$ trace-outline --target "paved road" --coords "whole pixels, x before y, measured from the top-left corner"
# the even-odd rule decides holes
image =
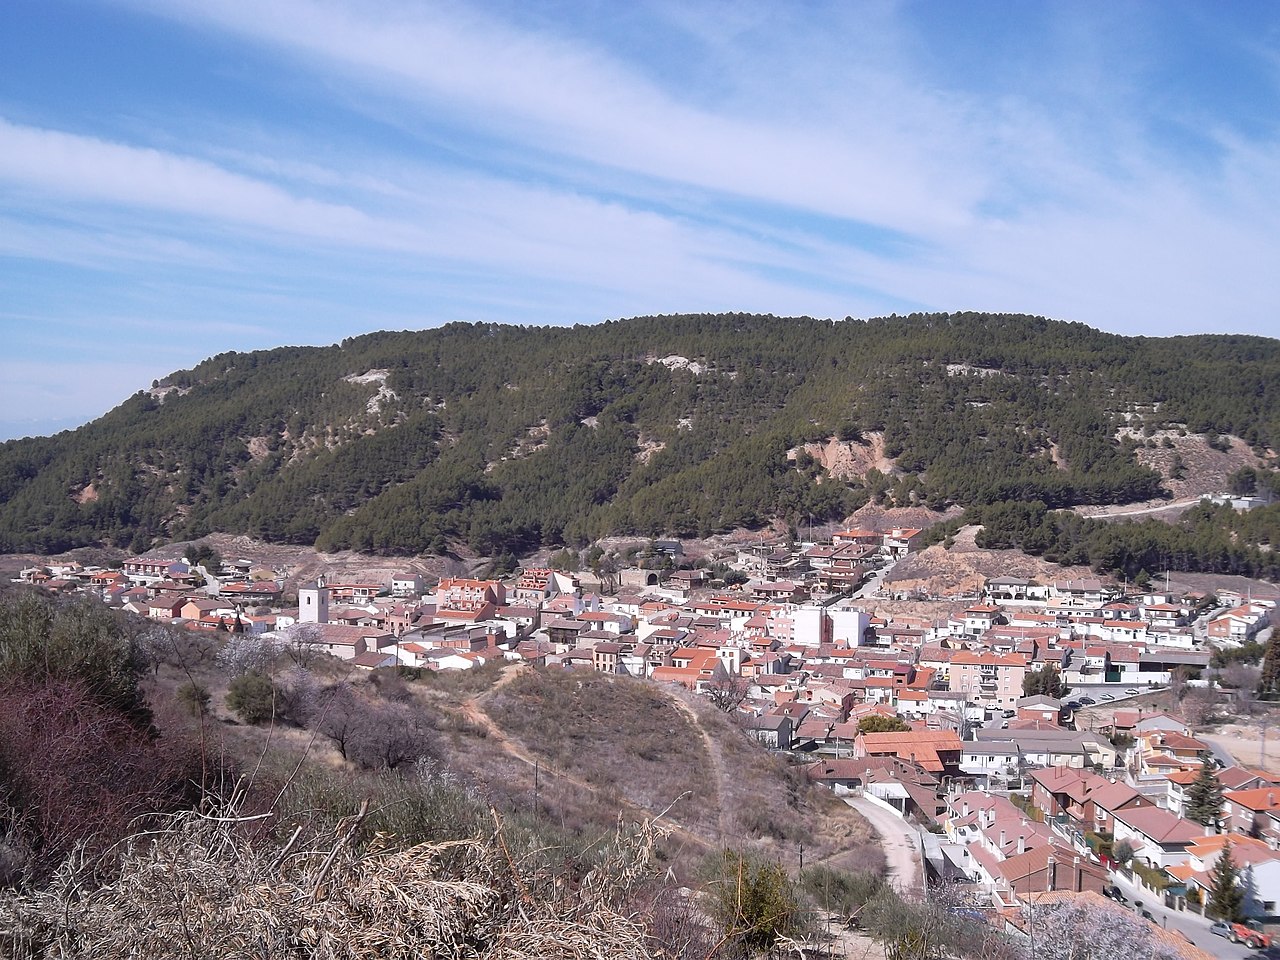
[[[923,869],[920,859],[920,837],[914,826],[872,802],[860,796],[844,796],[844,801],[863,815],[880,835],[888,866],[888,875],[894,887],[903,893],[919,896],[923,894]]]
[[[1242,960],[1263,955],[1240,944],[1232,944],[1222,937],[1215,936],[1209,932],[1210,921],[1190,913],[1169,910],[1164,907],[1160,896],[1152,893],[1128,881],[1123,875],[1117,874],[1114,881],[1129,899],[1131,907],[1133,902],[1140,901],[1145,909],[1155,917],[1155,922],[1169,929],[1178,930],[1188,937],[1194,944],[1220,960]]]
[[[850,599],[859,599],[872,596],[879,590],[885,577],[893,568],[897,561],[892,561],[872,571],[862,585],[850,595]]]

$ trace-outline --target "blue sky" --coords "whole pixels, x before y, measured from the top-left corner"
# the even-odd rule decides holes
[[[92,419],[160,376],[222,351],[332,342],[369,330],[429,328],[455,319],[563,325],[650,313],[739,310],[843,318],[927,310],[1002,310],[1036,313],[1126,333],[1252,332],[1275,336],[1280,322],[1280,4],[1257,3],[973,2],[421,2],[388,0],[4,0],[0,15],[0,438],[56,430]]]

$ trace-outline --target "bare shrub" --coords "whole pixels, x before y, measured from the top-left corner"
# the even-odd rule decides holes
[[[229,637],[216,658],[217,665],[234,678],[253,673],[264,674],[268,672],[276,660],[284,651],[284,642],[277,638],[247,634],[236,634]]]
[[[1065,898],[1039,903],[1025,913],[1030,942],[1026,956],[1035,960],[1112,960],[1119,957],[1128,960],[1177,960],[1181,953],[1155,939],[1153,927],[1127,910],[1098,905],[1095,899]]]
[[[0,686],[0,767],[4,772],[2,795],[7,801],[0,830],[14,846],[27,848],[34,856],[28,867],[35,876],[44,875],[77,844],[95,851],[120,840],[136,817],[170,809],[187,797],[189,781],[200,778],[191,747],[182,740],[156,741],[122,714],[96,701],[84,684],[60,680],[39,685],[12,681]]]
[[[326,831],[291,833],[286,846],[246,841],[237,808],[224,808],[209,816],[187,813],[127,850],[114,883],[96,888],[86,887],[84,874],[69,864],[49,887],[0,902],[0,954],[20,960],[56,955],[71,960],[114,960],[142,956],[195,960],[210,957],[314,958],[321,960],[449,958],[599,960],[641,960],[652,956],[641,920],[615,908],[649,871],[655,832],[648,824],[624,830],[578,882],[564,885],[515,855],[500,822],[490,835],[397,848],[356,842],[368,810],[368,806]]]
[[[405,703],[373,702],[365,698],[349,683],[341,683],[318,693],[312,709],[313,729],[330,740],[344,759],[370,769],[382,768],[393,769],[402,764],[435,754],[433,732],[420,709]]]

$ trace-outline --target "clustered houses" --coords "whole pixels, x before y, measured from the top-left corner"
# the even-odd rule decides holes
[[[276,615],[257,612],[279,605],[284,584],[271,571],[255,570],[249,561],[228,561],[216,572],[193,566],[184,558],[160,557],[136,557],[125,560],[119,569],[108,570],[75,562],[52,562],[22,570],[17,581],[34,585],[54,593],[85,593],[96,597],[105,603],[153,620],[171,622],[196,630],[261,633],[276,627]]]
[[[773,546],[743,551],[738,563],[756,576],[736,589],[711,586],[706,571],[633,571],[613,597],[585,593],[573,573],[530,567],[509,581],[446,577],[430,588],[416,572],[397,575],[388,583],[315,581],[297,586],[298,607],[280,608],[283,582],[241,570],[203,590],[183,561],[134,559],[118,572],[51,564],[23,572],[23,579],[52,590],[86,589],[155,618],[220,629],[269,629],[367,668],[393,664],[433,670],[468,669],[499,658],[554,669],[582,669],[677,684],[741,715],[744,727],[771,748],[812,755],[807,776],[839,792],[860,791],[943,833],[946,841],[928,858],[947,876],[966,876],[999,908],[1047,891],[1100,890],[1112,865],[1105,854],[1123,841],[1144,868],[1168,871],[1172,902],[1187,904],[1221,850],[1201,826],[1184,819],[1186,797],[1206,746],[1173,716],[1118,708],[1106,729],[1077,729],[1071,702],[1021,694],[1028,674],[1053,670],[1068,684],[1121,690],[1167,683],[1175,670],[1206,667],[1210,655],[1191,626],[1203,597],[1160,594],[1128,597],[1096,578],[1045,584],[1009,577],[991,579],[977,600],[938,619],[888,614],[846,596],[874,567],[919,547],[919,530],[848,530],[825,542],[787,551]],[[1280,893],[1271,887],[1280,840],[1280,782],[1258,772],[1229,766],[1218,773],[1226,790],[1220,822],[1258,877],[1251,911],[1270,917]],[[1256,625],[1274,618],[1275,598],[1220,593],[1229,610],[1208,623],[1227,645],[1250,635],[1236,623]],[[1025,797],[1019,806],[991,791]]]

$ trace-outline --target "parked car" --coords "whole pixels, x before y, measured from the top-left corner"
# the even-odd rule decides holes
[[[1153,923],[1155,922],[1155,918],[1151,912],[1147,910],[1143,910],[1141,913],[1142,918]]]
[[[1115,695],[1108,693],[1101,695],[1102,700],[1109,701],[1115,699]]]
[[[1127,898],[1117,885],[1105,885],[1102,890],[1104,896],[1120,903],[1128,903]]]
[[[1228,937],[1231,932],[1231,924],[1224,921],[1220,921],[1213,924],[1210,928],[1210,933],[1217,936]]]
[[[1127,688],[1124,692],[1128,695],[1132,696],[1134,695],[1138,695],[1140,692],[1138,688]]]
[[[1083,705],[1092,705],[1097,702],[1094,698],[1086,696],[1079,701]]]
[[[1230,925],[1230,931],[1227,938],[1236,943],[1242,943],[1252,949],[1262,949],[1271,947],[1272,939],[1269,935],[1244,924],[1236,923]]]

